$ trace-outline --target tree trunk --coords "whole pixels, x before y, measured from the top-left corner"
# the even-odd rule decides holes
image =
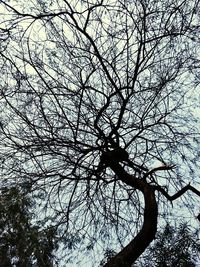
[[[122,168],[120,164],[115,164],[110,165],[110,166],[120,180],[134,188],[139,189],[143,193],[144,197],[145,204],[144,211],[144,220],[143,225],[141,229],[134,239],[115,256],[104,265],[104,267],[130,267],[138,258],[144,251],[155,237],[157,229],[157,223],[158,209],[156,200],[155,195],[155,190],[144,180],[139,179],[134,177],[130,175]]]

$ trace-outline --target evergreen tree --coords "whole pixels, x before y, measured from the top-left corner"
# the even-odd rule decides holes
[[[11,189],[5,188],[1,189],[0,202],[0,267],[7,267],[11,266],[22,267],[29,267],[33,266],[44,267],[51,267],[53,263],[53,251],[56,246],[55,242],[55,233],[53,228],[49,228],[43,229],[31,222],[35,215],[30,211],[37,208],[36,207],[32,199],[23,192],[22,188],[16,187],[9,188]]]
[[[178,228],[171,226],[167,223],[163,231],[160,230],[157,235],[155,242],[149,247],[145,253],[137,263],[132,266],[139,267],[197,267],[199,266],[200,258],[200,244],[198,232],[193,230],[185,223],[181,223]]]

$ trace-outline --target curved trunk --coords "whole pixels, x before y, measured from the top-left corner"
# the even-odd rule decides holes
[[[146,183],[146,181],[135,178],[127,173],[119,164],[114,164],[110,166],[115,173],[119,178],[120,180],[134,188],[139,189],[143,193],[144,197],[145,204],[144,213],[144,220],[143,225],[141,229],[134,239],[115,256],[104,265],[104,267],[130,267],[138,258],[144,251],[155,237],[157,229],[157,223],[158,209],[156,200],[155,195],[155,190],[151,186]]]

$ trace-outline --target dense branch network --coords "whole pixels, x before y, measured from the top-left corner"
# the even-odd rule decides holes
[[[188,92],[199,85],[199,59],[197,55],[199,48],[199,1],[135,1],[84,1],[66,0],[48,1],[31,0],[29,6],[24,5],[23,1],[19,1],[19,6],[7,1],[1,1],[0,5],[5,14],[0,24],[0,54],[1,74],[0,115],[0,156],[2,175],[6,184],[25,186],[42,198],[46,211],[52,210],[52,222],[60,231],[62,237],[69,234],[76,240],[87,236],[88,247],[92,247],[95,240],[108,247],[114,231],[116,243],[126,244],[134,235],[135,238],[104,266],[130,266],[136,260],[155,237],[158,223],[158,202],[168,208],[165,200],[173,201],[179,198],[188,191],[192,191],[196,196],[200,196],[199,190],[189,184],[200,178],[196,172],[199,158],[199,149],[198,132],[196,128],[197,120],[189,107],[197,99],[195,91]],[[173,195],[170,195],[171,189],[182,188]],[[180,165],[179,172],[175,166]]]

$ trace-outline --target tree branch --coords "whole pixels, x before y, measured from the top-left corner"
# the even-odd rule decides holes
[[[170,170],[174,168],[174,165],[170,166],[164,165],[157,167],[150,170],[149,172],[145,173],[144,178],[144,179],[148,177],[148,176],[153,174],[154,173],[158,171],[165,170]]]
[[[200,196],[200,191],[195,188],[189,184],[188,184],[173,195],[171,196],[161,187],[160,186],[156,186],[154,187],[155,189],[156,190],[162,193],[169,201],[173,201],[180,197],[186,192],[189,190],[196,194],[196,195]]]

